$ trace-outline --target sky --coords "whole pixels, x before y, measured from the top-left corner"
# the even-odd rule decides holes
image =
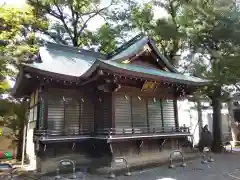
[[[0,5],[1,5],[5,3],[12,6],[16,7],[20,7],[20,8],[24,5],[26,1],[24,0],[0,0]]]

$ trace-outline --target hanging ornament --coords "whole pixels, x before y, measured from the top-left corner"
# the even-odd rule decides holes
[[[98,73],[99,75],[103,75],[104,74],[103,70],[99,70]]]
[[[81,99],[81,100],[84,104],[84,99],[82,98]]]
[[[126,95],[125,94],[125,99],[128,100],[128,96]]]
[[[64,102],[66,101],[65,97],[63,96],[62,98]]]
[[[142,97],[138,96],[138,99],[141,100],[141,98]]]
[[[156,102],[156,98],[154,96],[153,100],[154,104]]]

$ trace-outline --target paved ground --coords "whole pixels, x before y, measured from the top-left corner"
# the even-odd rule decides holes
[[[214,157],[216,161],[212,163],[207,164],[202,164],[200,159],[198,159],[188,162],[188,166],[186,168],[178,167],[175,169],[170,169],[166,166],[164,166],[157,168],[150,169],[140,172],[133,172],[131,177],[127,177],[121,176],[116,178],[116,179],[121,180],[235,180],[240,179],[240,153],[235,153],[233,154],[227,154],[215,155]]]
[[[128,177],[124,176],[118,176],[114,179],[119,180],[240,180],[240,152],[236,152],[232,154],[227,154],[213,155],[215,162],[207,164],[202,164],[200,159],[193,160],[187,163],[188,166],[184,168],[178,167],[174,169],[170,169],[166,166],[156,168],[148,169],[141,171],[133,172],[132,175]],[[95,175],[86,175],[84,180],[104,180],[109,179],[103,175],[99,176]],[[57,178],[55,177],[45,177],[41,178],[36,178],[43,180],[52,180]],[[36,179],[32,177],[26,177],[22,178],[13,178],[15,179],[20,180]],[[84,179],[81,173],[77,173],[77,179],[79,180]],[[61,177],[62,180],[66,180],[71,179],[72,175],[68,175],[67,177]],[[5,180],[2,177],[1,180]]]

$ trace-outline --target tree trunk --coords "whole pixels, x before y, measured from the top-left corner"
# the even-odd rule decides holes
[[[17,160],[21,160],[22,156],[22,150],[23,138],[24,124],[25,123],[21,123],[21,125],[18,136],[17,151],[16,158]]]
[[[197,100],[197,107],[198,119],[199,133],[199,139],[200,139],[202,131],[203,124],[202,115],[201,103],[200,100]]]
[[[233,142],[233,146],[236,146],[237,145],[237,141],[239,141],[238,137],[240,132],[240,129],[239,131],[238,126],[236,122],[235,121],[233,111],[233,107],[232,102],[230,99],[227,103],[228,107],[228,121],[230,122],[231,130],[232,138]]]
[[[222,150],[222,125],[221,108],[221,99],[220,101],[221,95],[221,86],[216,86],[214,89],[214,93],[212,98],[213,114],[213,138],[212,151],[215,152],[221,152]]]

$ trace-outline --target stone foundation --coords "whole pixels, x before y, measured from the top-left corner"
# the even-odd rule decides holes
[[[110,149],[110,145],[105,141],[87,142],[79,144],[73,149],[71,143],[59,144],[53,144],[49,145],[48,144],[44,152],[44,147],[42,147],[37,156],[37,170],[42,173],[55,172],[61,159],[69,159],[73,161],[77,166],[79,165],[87,167],[92,171],[108,171],[113,157],[123,157],[127,159],[130,166],[145,165],[155,163],[161,161],[168,161],[171,151],[179,149],[177,139],[146,139],[142,141],[140,140],[135,140],[116,142],[111,143],[112,149],[113,154],[111,155]],[[116,164],[114,168],[124,168],[124,163]]]
[[[115,157],[124,156],[138,155],[148,153],[155,153],[160,152],[164,150],[170,151],[173,150],[178,149],[178,143],[177,139],[165,139],[167,140],[161,139],[147,139],[145,140],[135,140],[119,142],[111,143],[113,151],[113,154]]]

